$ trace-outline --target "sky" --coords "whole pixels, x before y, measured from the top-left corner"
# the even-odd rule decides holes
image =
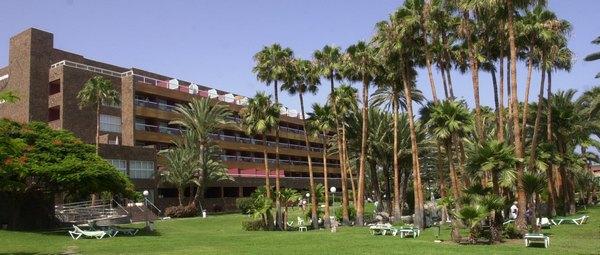
[[[29,27],[33,27],[54,33],[54,47],[83,55],[87,58],[125,67],[134,67],[246,96],[253,96],[258,90],[272,93],[272,89],[259,82],[251,71],[254,64],[252,56],[264,46],[277,43],[292,49],[297,57],[311,58],[313,52],[328,44],[338,45],[344,49],[360,40],[369,40],[373,33],[375,23],[388,18],[389,14],[399,7],[403,1],[378,0],[309,0],[295,1],[283,0],[227,1],[160,1],[156,0],[120,1],[110,0],[100,1],[66,0],[49,1],[10,0],[2,2],[2,14],[0,18],[0,67],[8,64],[8,43],[10,37]],[[570,21],[573,27],[568,46],[575,52],[575,62],[570,73],[560,72],[553,75],[553,86],[554,90],[571,88],[582,91],[600,83],[594,76],[600,71],[600,62],[586,62],[582,59],[588,54],[600,50],[600,46],[591,44],[592,40],[600,35],[600,26],[597,21],[597,12],[600,8],[600,0],[550,0],[549,7],[561,18]],[[473,93],[470,75],[453,72],[454,94],[472,104]],[[493,106],[493,97],[490,74],[481,72],[481,104]],[[417,81],[419,87],[427,97],[431,98],[431,92],[425,70],[420,70]],[[326,85],[315,95],[305,97],[307,107],[314,102],[324,102],[329,90]],[[299,99],[281,92],[283,105],[299,110]],[[526,68],[520,64],[518,71],[519,97],[523,97]],[[534,100],[539,83],[539,74],[534,72],[530,100]],[[435,75],[439,95],[443,95],[440,75]]]

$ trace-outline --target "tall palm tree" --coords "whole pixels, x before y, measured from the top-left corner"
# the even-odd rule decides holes
[[[317,201],[315,190],[314,175],[312,167],[312,162],[309,137],[306,126],[306,118],[304,104],[304,94],[309,93],[313,94],[317,92],[320,82],[318,70],[314,64],[308,60],[294,59],[288,66],[285,80],[281,88],[286,91],[291,95],[298,95],[300,101],[301,113],[301,117],[303,125],[305,142],[306,148],[305,148],[308,161],[311,205],[311,214],[312,224],[315,229],[318,228]]]
[[[347,138],[346,131],[348,115],[358,110],[357,101],[357,89],[347,85],[342,85],[335,89],[333,94],[329,98],[329,102],[332,106],[335,104],[338,111],[334,112],[337,126],[338,122],[342,132],[337,132],[336,136],[341,138],[341,145],[338,145],[338,154],[340,154],[341,173],[342,201],[342,223],[348,226],[350,223],[348,211],[349,206],[347,180],[347,175],[350,171],[347,153]],[[352,180],[352,187],[354,187],[354,183]],[[355,200],[357,196],[353,196]]]
[[[309,131],[316,137],[320,137],[323,145],[322,158],[323,156],[323,173],[324,179],[323,184],[325,192],[324,193],[324,224],[326,228],[330,228],[330,218],[329,197],[328,166],[327,164],[328,148],[327,144],[329,143],[328,139],[329,137],[328,133],[333,130],[335,124],[334,115],[330,106],[326,105],[322,106],[316,103],[312,105],[312,113],[309,113],[309,118],[307,123]]]
[[[280,112],[280,107],[278,104],[271,102],[271,97],[263,92],[259,92],[252,98],[248,100],[248,105],[241,110],[242,122],[242,127],[249,136],[262,135],[263,151],[263,157],[265,172],[265,185],[267,198],[271,199],[270,173],[267,149],[268,148],[267,141],[267,136],[272,130],[276,128],[279,122]]]
[[[542,175],[536,172],[528,171],[524,176],[523,180],[525,191],[528,197],[528,203],[530,203],[530,207],[532,212],[531,218],[534,219],[532,224],[535,229],[539,228],[535,221],[537,218],[537,209],[540,200],[541,194],[544,190],[546,186],[545,176]]]
[[[359,161],[358,192],[354,195],[357,197],[356,212],[356,223],[359,227],[364,225],[364,208],[365,186],[365,174],[367,146],[368,122],[369,88],[376,72],[376,61],[373,48],[366,43],[361,41],[347,48],[344,63],[346,72],[351,80],[362,82],[363,87],[362,92],[362,121],[361,152]]]
[[[337,105],[336,100],[332,100],[335,93],[335,89],[334,80],[341,80],[342,76],[340,71],[341,67],[343,54],[340,47],[327,45],[322,50],[318,50],[313,53],[313,57],[317,66],[318,66],[321,75],[330,81],[330,88],[329,103],[332,107],[335,121],[336,130],[338,134],[336,137],[341,172],[343,201],[342,204],[342,222],[345,224],[349,224],[347,192],[347,187],[346,174],[348,170],[346,167],[345,158],[342,150],[344,141],[342,136],[343,128],[342,123],[338,117],[340,114]]]
[[[96,133],[95,140],[96,154],[98,154],[99,148],[100,124],[100,109],[102,105],[111,105],[120,103],[120,96],[118,91],[113,88],[111,81],[101,76],[94,76],[85,83],[77,95],[80,109],[88,106],[92,106],[95,108],[96,120]]]
[[[278,91],[279,93],[278,83],[284,80],[286,73],[287,66],[293,58],[293,51],[289,48],[284,48],[278,44],[271,44],[273,45],[263,47],[263,49],[254,55],[255,66],[253,67],[253,71],[257,76],[258,81],[265,82],[268,87],[272,82],[273,88],[275,104],[279,104],[279,100]],[[280,190],[280,180],[279,176],[280,166],[279,143],[279,125],[277,125],[275,129],[275,154],[276,158],[275,163],[276,178],[275,176],[276,206],[276,222],[279,229],[284,225],[283,220],[279,196]]]
[[[176,119],[170,122],[170,124],[179,125],[185,128],[191,141],[187,141],[188,146],[192,146],[197,150],[198,162],[200,168],[196,183],[197,189],[193,200],[196,206],[200,206],[200,201],[203,196],[203,191],[209,178],[210,173],[217,172],[222,168],[219,162],[211,160],[213,157],[215,148],[211,136],[212,133],[219,129],[220,126],[225,125],[229,123],[228,118],[232,114],[228,107],[219,103],[212,102],[207,98],[199,98],[185,104],[180,104],[176,106],[174,110],[178,115]]]

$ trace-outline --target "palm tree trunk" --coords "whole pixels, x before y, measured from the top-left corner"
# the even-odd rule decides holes
[[[519,125],[518,111],[517,82],[517,51],[515,39],[514,18],[514,13],[513,0],[507,0],[508,20],[509,39],[510,49],[510,56],[511,62],[510,66],[511,80],[511,100],[513,120],[513,127],[515,150],[515,156],[522,159],[524,156],[524,150],[522,140],[521,129]],[[526,230],[526,224],[524,214],[526,207],[526,200],[523,182],[524,171],[522,162],[517,162],[516,166],[517,170],[516,186],[517,190],[518,213],[516,221],[516,226],[519,231],[524,233]]]
[[[181,187],[177,187],[177,199],[179,202],[179,206],[182,206],[183,204],[183,188]]]
[[[436,160],[438,179],[438,183],[440,195],[441,198],[445,198],[447,196],[446,191],[446,178],[444,173],[443,164],[443,158],[442,147],[439,141],[436,143],[438,155],[437,156],[437,162]],[[441,222],[446,222],[446,208],[442,208],[442,213]]]
[[[301,93],[297,93],[299,94],[301,110],[302,118],[302,122],[306,147],[306,153],[308,161],[309,174],[309,178],[311,206],[311,215],[312,225],[314,229],[318,229],[318,225],[317,204],[317,199],[315,191],[314,175],[312,167],[312,159],[310,153],[310,147],[311,147],[307,130],[306,129],[306,121],[305,116],[303,94]]]
[[[471,76],[473,85],[473,89],[475,104],[475,122],[477,136],[479,141],[477,142],[482,143],[485,138],[484,135],[482,118],[481,117],[481,108],[480,103],[479,88],[478,63],[476,59],[476,53],[472,42],[470,38],[471,34],[468,22],[470,19],[468,11],[463,11],[463,21],[465,25],[465,36],[467,44],[468,50],[468,55],[471,72]]]
[[[324,178],[323,180],[325,193],[324,195],[325,203],[323,221],[324,219],[324,224],[325,228],[330,228],[331,224],[330,217],[329,196],[328,172],[327,159],[327,142],[326,138],[327,136],[326,132],[323,132],[323,137],[322,141],[323,145],[323,170]]]
[[[402,215],[400,201],[400,174],[398,158],[398,115],[399,109],[397,101],[398,97],[397,93],[394,93],[392,101],[393,115],[393,155],[394,185],[394,194],[393,213],[394,221],[399,222]]]
[[[444,65],[441,65],[437,67],[439,67],[442,79],[444,92],[445,98],[448,99],[450,98],[447,82],[445,74],[445,70],[443,66]]]
[[[276,229],[282,229],[286,225],[283,219],[283,214],[281,209],[280,186],[280,166],[279,143],[280,139],[279,134],[279,122],[278,122],[275,129],[275,154],[276,158],[275,163],[275,175],[276,173],[275,182],[275,186],[276,192],[275,196],[276,210]],[[279,104],[278,91],[278,82],[274,80],[274,92],[275,102],[277,106]]]
[[[498,86],[495,69],[492,68],[492,69],[490,72],[492,80],[492,83],[494,96],[495,112],[497,120],[497,124],[496,127],[498,131],[501,127],[499,123],[500,115],[499,109],[500,107],[499,105]]]
[[[497,140],[503,143],[504,141],[504,131],[505,127],[504,122],[504,86],[505,82],[504,81],[504,53],[503,49],[500,49],[499,66],[499,73],[500,77],[499,88],[499,97],[498,120],[498,125],[499,129],[497,131]]]
[[[359,161],[358,189],[356,209],[356,223],[359,227],[364,225],[364,208],[365,186],[365,175],[367,146],[368,132],[368,107],[369,91],[368,93],[369,85],[369,80],[365,77],[363,77],[363,98],[362,102],[363,106],[362,111],[362,122],[361,145],[361,149]]]
[[[357,185],[354,177],[353,170],[351,167],[348,167],[350,177],[352,193],[353,203],[354,208],[356,209],[357,201],[357,190],[356,185]],[[346,156],[346,162],[349,162],[349,159],[347,153]]]
[[[548,179],[547,185],[548,187],[548,213],[547,211],[549,217],[556,217],[556,200],[557,196],[555,186],[555,182],[554,171],[552,161],[550,161],[547,168],[546,172]],[[547,70],[548,77],[547,96],[547,132],[547,142],[551,144],[553,139],[552,132],[552,105],[551,101],[552,97],[552,89],[551,74],[550,70]]]
[[[431,62],[431,58],[427,43],[426,36],[427,35],[423,32],[422,32],[424,44],[423,47],[425,47],[425,53],[426,65],[428,73],[429,81],[431,87],[432,93],[432,98],[434,102],[438,101],[437,93],[435,83],[433,76]]]
[[[512,101],[511,80],[511,74],[510,72],[511,60],[509,56],[507,59],[507,68],[506,66],[507,71],[506,76],[507,76],[506,81],[507,94],[508,100],[507,98],[508,116],[507,127],[509,131],[512,129],[511,126],[513,122],[513,109],[511,99]],[[514,143],[514,136],[515,135],[508,131],[507,135],[510,143]]]
[[[100,126],[100,102],[96,103],[96,125],[95,144],[95,150],[97,157],[99,154],[99,146]],[[97,198],[97,194],[96,193],[92,193],[91,198],[91,205],[94,206]]]
[[[268,199],[271,199],[272,198],[271,194],[270,177],[270,172],[268,164],[267,144],[266,134],[263,134],[263,156],[264,160],[265,176],[265,183],[266,195]]]
[[[444,32],[442,32],[442,43],[444,46],[444,67],[446,70],[447,81],[448,83],[449,94],[451,98],[455,98],[454,95],[453,90],[453,86],[450,71],[451,73],[451,61],[450,63],[451,57],[449,51],[449,47],[447,38],[447,34]]]
[[[381,205],[383,201],[382,197],[382,193],[380,189],[379,179],[377,173],[377,164],[373,160],[369,160],[369,164],[370,176],[372,191],[373,192],[375,196],[377,201],[379,201]],[[369,194],[371,193],[366,193]]]
[[[357,200],[356,199],[356,192],[355,181],[353,175],[353,171],[350,165],[349,157],[348,153],[347,144],[346,134],[346,130],[345,126],[342,126],[343,138],[343,145],[342,143],[344,157],[345,167],[350,177],[351,188],[352,192],[353,205],[356,209]],[[345,195],[348,196],[347,192]]]
[[[545,72],[542,67],[541,73],[541,77],[540,88],[538,98],[538,102],[536,111],[536,115],[532,140],[530,151],[530,158],[528,164],[528,171],[534,171],[534,166],[536,159],[536,155],[538,143],[540,124],[543,105],[542,101],[543,101],[544,88],[545,76]],[[542,60],[543,63],[543,57]]]
[[[521,129],[523,132],[523,138],[521,139],[525,140],[525,133],[527,121],[528,108],[529,104],[529,96],[531,80],[533,64],[533,59],[531,55],[528,60],[528,72],[527,76],[525,94],[523,108],[523,114],[522,125]]]
[[[346,173],[347,169],[345,163],[344,151],[343,147],[343,143],[345,143],[344,137],[344,133],[340,122],[340,115],[337,109],[337,100],[331,100],[331,104],[334,112],[337,135],[338,154],[340,166],[341,183],[342,195],[342,223],[345,225],[349,225],[350,223],[348,211],[348,203],[347,180]],[[334,94],[335,89],[334,84],[334,77],[332,73],[330,81],[331,83],[331,98]]]
[[[459,180],[456,169],[454,163],[454,152],[452,146],[452,142],[447,142],[446,145],[446,151],[448,159],[448,163],[450,172],[450,176],[453,194],[455,200],[461,197]]]
[[[415,202],[414,209],[414,225],[422,230],[424,226],[423,196],[422,189],[420,171],[419,156],[415,124],[414,119],[412,104],[412,94],[408,78],[409,78],[407,67],[405,65],[404,70],[404,80],[403,78],[404,86],[404,91],[406,98],[407,110],[411,141],[412,166],[413,170],[413,176],[414,198]]]

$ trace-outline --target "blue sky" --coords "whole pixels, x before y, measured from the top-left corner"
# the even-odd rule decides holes
[[[255,75],[250,71],[253,65],[252,56],[265,45],[276,42],[293,49],[298,57],[309,58],[314,50],[322,48],[325,44],[335,44],[344,48],[360,40],[368,40],[373,33],[374,23],[387,18],[403,1],[380,0],[376,1],[338,0],[322,1],[315,0],[291,1],[260,0],[250,1],[82,1],[75,0],[56,1],[3,1],[0,19],[0,67],[8,63],[8,41],[11,36],[29,27],[34,27],[54,33],[55,47],[81,54],[89,58],[126,67],[135,67],[252,97],[257,90],[273,91],[256,80]],[[553,76],[553,88],[558,89],[574,88],[580,91],[600,83],[594,76],[600,69],[600,62],[583,62],[583,57],[591,52],[600,51],[600,47],[592,45],[590,41],[600,35],[600,27],[597,22],[597,12],[600,8],[600,0],[579,0],[575,1],[551,0],[550,7],[559,17],[571,21],[574,27],[569,44],[577,56],[571,73],[558,73]],[[469,74],[453,73],[456,94],[470,102],[473,97],[471,80]],[[490,74],[481,73],[481,99],[483,105],[493,105]],[[431,94],[425,72],[420,70],[417,84],[429,98]],[[325,85],[317,95],[307,97],[307,105],[313,102],[323,102],[328,90]],[[299,109],[298,99],[283,94],[283,104]],[[526,70],[522,65],[519,70],[519,87],[524,88]],[[539,85],[539,74],[534,72],[532,101]],[[442,95],[441,78],[435,77],[438,84],[438,95]]]

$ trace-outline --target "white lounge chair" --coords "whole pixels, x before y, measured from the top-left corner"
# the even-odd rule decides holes
[[[525,245],[526,247],[530,246],[531,243],[543,243],[545,248],[548,248],[550,243],[550,239],[549,237],[542,234],[529,233],[524,235],[524,239]]]
[[[89,231],[83,230],[78,227],[75,225],[73,225],[74,230],[69,232],[72,238],[76,240],[80,238],[82,235],[88,237],[93,237],[97,239],[101,239],[108,234],[104,231]]]
[[[129,235],[134,236],[139,232],[139,229],[135,228],[123,228],[115,226],[112,226],[108,228],[114,233],[111,237],[114,237],[117,233],[121,233]]]

